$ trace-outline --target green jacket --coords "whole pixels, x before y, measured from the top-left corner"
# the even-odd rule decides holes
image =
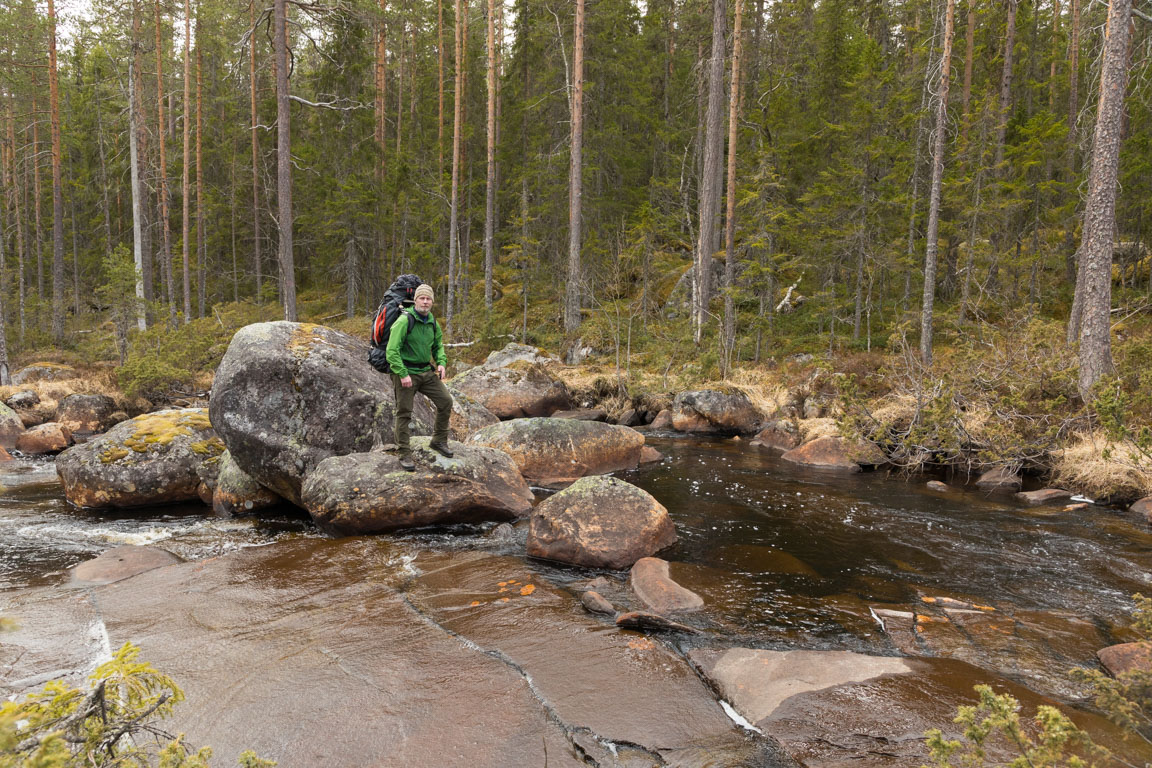
[[[402,378],[410,373],[409,369],[424,371],[439,365],[446,365],[446,357],[443,346],[441,330],[431,312],[422,318],[414,309],[405,308],[392,326],[386,348],[386,356],[392,372]]]

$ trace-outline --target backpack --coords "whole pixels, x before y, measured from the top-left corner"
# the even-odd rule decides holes
[[[402,310],[405,302],[411,304],[414,300],[415,289],[423,283],[420,278],[413,274],[405,274],[396,278],[385,294],[376,312],[372,327],[371,342],[368,358],[369,362],[378,370],[384,373],[391,373],[386,358],[385,351],[391,329]]]

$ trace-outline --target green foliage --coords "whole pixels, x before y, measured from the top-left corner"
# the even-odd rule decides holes
[[[954,723],[963,726],[963,740],[947,740],[938,728],[926,732],[927,742],[936,768],[980,768],[984,766],[1005,766],[1011,768],[1089,768],[1108,757],[1108,752],[1092,742],[1091,738],[1056,708],[1043,705],[1038,707],[1030,727],[1020,719],[1020,703],[1011,695],[994,693],[990,686],[978,685],[974,687],[980,699],[977,705],[959,707]]]
[[[90,676],[84,691],[57,680],[20,700],[7,702],[0,706],[0,768],[146,768],[208,768],[212,750],[206,747],[196,750],[185,743],[182,736],[173,736],[156,725],[156,721],[168,717],[185,696],[175,682],[146,662],[139,661],[139,648],[128,642]],[[275,763],[258,758],[252,752],[245,752],[238,763],[246,768],[271,768]]]

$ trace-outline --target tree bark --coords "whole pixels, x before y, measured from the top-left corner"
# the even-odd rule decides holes
[[[56,39],[56,16],[54,0],[48,0],[49,40],[49,73],[53,206],[52,320],[51,327],[53,339],[59,344],[64,340],[65,277],[64,273],[63,192],[61,173],[62,160],[59,105]]]
[[[1079,357],[1080,366],[1078,383],[1081,395],[1086,401],[1091,398],[1093,388],[1099,380],[1113,370],[1110,336],[1111,280],[1116,191],[1124,104],[1128,66],[1128,45],[1130,32],[1131,0],[1110,0],[1101,69],[1099,96],[1088,191],[1082,225],[1084,238],[1079,259],[1083,276],[1077,287],[1083,291]]]
[[[713,259],[713,244],[717,229],[716,214],[720,191],[717,182],[723,150],[723,91],[727,0],[712,0],[713,16],[711,54],[709,61],[708,92],[701,186],[699,205],[699,234],[694,275],[694,340],[700,344],[711,297],[711,267]]]
[[[932,358],[933,312],[939,229],[939,223],[946,144],[946,127],[950,64],[953,37],[955,0],[947,0],[944,43],[941,62],[941,75],[937,106],[933,153],[933,169],[930,190],[929,212],[926,236],[926,250],[921,325],[920,351],[923,365],[931,366]]]
[[[995,164],[998,168],[1003,161],[1005,139],[1011,95],[1011,89],[1013,78],[1013,58],[1015,39],[1018,0],[1008,0],[1008,13],[1006,25],[1006,35],[998,103],[996,144],[995,151]]]
[[[449,255],[446,318],[446,324],[451,325],[454,311],[459,242],[458,224],[459,220],[459,188],[461,165],[463,108],[464,95],[462,91],[464,71],[464,25],[465,3],[461,0],[455,0],[455,57],[456,79],[454,91],[454,117],[449,230]]]
[[[743,41],[742,36],[744,0],[735,0],[733,46],[730,85],[729,108],[725,248],[724,346],[726,354],[725,371],[730,370],[736,333],[736,317],[734,299],[736,253],[735,249],[736,213],[736,166],[739,120],[742,99],[741,86],[741,69],[743,61]]]
[[[444,109],[444,52],[443,29],[443,0],[437,0],[437,54],[438,76],[438,89],[437,93],[438,105],[437,134],[437,171],[438,189],[443,177]]]
[[[32,138],[31,157],[27,159],[31,166],[33,177],[33,210],[34,218],[33,222],[36,254],[37,297],[38,301],[36,311],[38,326],[42,326],[44,290],[43,251],[43,238],[41,208],[42,192],[39,159],[40,148],[39,139],[39,112],[37,98],[32,99]]]
[[[565,330],[570,333],[576,330],[581,324],[581,269],[583,172],[582,151],[583,147],[584,53],[585,0],[576,0],[574,25],[573,62],[571,106],[572,129],[571,134],[569,192],[569,228],[567,278],[565,297]]]
[[[253,204],[252,208],[253,230],[253,264],[255,284],[255,300],[257,304],[262,303],[262,285],[263,281],[261,248],[262,244],[260,209],[259,172],[259,156],[257,100],[256,33],[255,0],[250,1],[250,44],[249,48],[250,58],[249,67],[250,89],[250,132]]]
[[[138,137],[140,129],[138,116],[139,98],[137,91],[136,57],[129,60],[129,118],[130,122],[129,135],[131,172],[133,227],[133,249],[136,272],[136,294],[138,302],[137,321],[139,330],[144,331],[147,327],[145,284],[143,279],[145,254],[144,245],[144,223],[143,218],[144,202],[143,184],[140,171],[141,162]]]
[[[157,116],[160,175],[160,213],[162,233],[162,249],[161,260],[162,264],[165,299],[169,307],[170,322],[175,326],[176,318],[176,309],[169,214],[169,193],[167,176],[166,153],[164,134],[165,118],[164,106],[162,29],[159,0],[154,1],[155,31],[155,46],[157,77]]]
[[[494,241],[496,180],[495,166],[496,160],[496,83],[495,30],[496,0],[488,0],[487,5],[487,137],[487,162],[484,246],[485,268],[485,308],[490,313],[492,309],[493,297]]]
[[[965,64],[963,81],[962,102],[961,146],[967,146],[970,123],[970,102],[975,50],[974,45],[976,20],[975,13],[975,0],[967,0],[967,17],[965,51]]]
[[[11,104],[6,104],[7,116],[8,139],[11,155],[11,168],[12,184],[9,191],[15,220],[17,244],[17,275],[18,297],[19,341],[23,344],[26,331],[26,286],[25,279],[26,247],[23,214],[21,210],[19,188],[26,187],[26,179],[18,185],[16,177],[18,165],[15,154],[16,145],[14,123]]]
[[[277,106],[277,181],[279,245],[279,263],[282,306],[285,320],[294,321],[298,320],[294,269],[292,190],[291,140],[286,0],[274,0],[274,36],[277,66],[276,98]]]
[[[191,321],[191,272],[190,268],[191,204],[191,113],[191,15],[190,0],[184,0],[185,23],[184,28],[183,116],[182,211],[182,256],[183,316],[185,324]]]
[[[196,109],[196,232],[195,237],[198,251],[197,266],[198,288],[198,317],[203,318],[205,315],[207,299],[206,272],[207,250],[204,203],[203,162],[202,146],[203,130],[202,107],[202,52],[200,42],[200,21],[198,17],[196,27]]]

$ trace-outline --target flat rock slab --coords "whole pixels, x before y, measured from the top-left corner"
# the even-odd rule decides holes
[[[1073,492],[1055,488],[1047,488],[1040,490],[1016,493],[1015,497],[1019,500],[1032,506],[1036,506],[1061,503],[1069,499],[1073,496]]]
[[[886,459],[878,449],[870,444],[851,444],[839,436],[826,436],[817,438],[784,453],[781,458],[787,462],[815,468],[851,472],[860,472],[862,465],[874,465],[883,463]]]
[[[629,584],[639,600],[649,609],[660,614],[687,612],[699,610],[704,607],[704,601],[700,596],[674,582],[669,574],[669,562],[653,557],[646,557],[637,561],[632,567],[629,578]]]
[[[75,590],[63,595],[30,590],[22,593],[8,593],[0,598],[0,614],[15,624],[15,630],[3,633],[0,645],[0,698],[26,693],[40,688],[51,679],[62,678],[77,685],[101,662],[107,659],[110,652],[99,611],[88,591]]]
[[[923,735],[929,728],[940,728],[948,739],[960,736],[952,721],[958,706],[976,703],[973,684],[990,682],[998,692],[1007,692],[1023,703],[1023,717],[1032,717],[1038,704],[1055,704],[1021,686],[961,661],[942,659],[909,659],[869,656],[842,651],[771,651],[735,648],[721,651],[694,650],[689,657],[739,713],[780,743],[793,758],[807,767],[862,766],[913,768],[931,762]],[[1097,741],[1131,757],[1150,749],[1123,743],[1118,729],[1101,717],[1064,708],[1077,724],[1089,731]],[[1009,757],[1007,752],[993,744],[989,758],[997,761]]]
[[[1127,672],[1140,671],[1152,671],[1152,645],[1146,642],[1132,642],[1109,646],[1098,651],[1096,655],[1106,670],[1113,676],[1117,676]]]
[[[71,569],[71,583],[79,586],[88,585],[92,586],[113,583],[156,568],[182,562],[181,558],[161,548],[146,546],[129,546],[116,547],[106,551],[94,559],[79,564]]]

